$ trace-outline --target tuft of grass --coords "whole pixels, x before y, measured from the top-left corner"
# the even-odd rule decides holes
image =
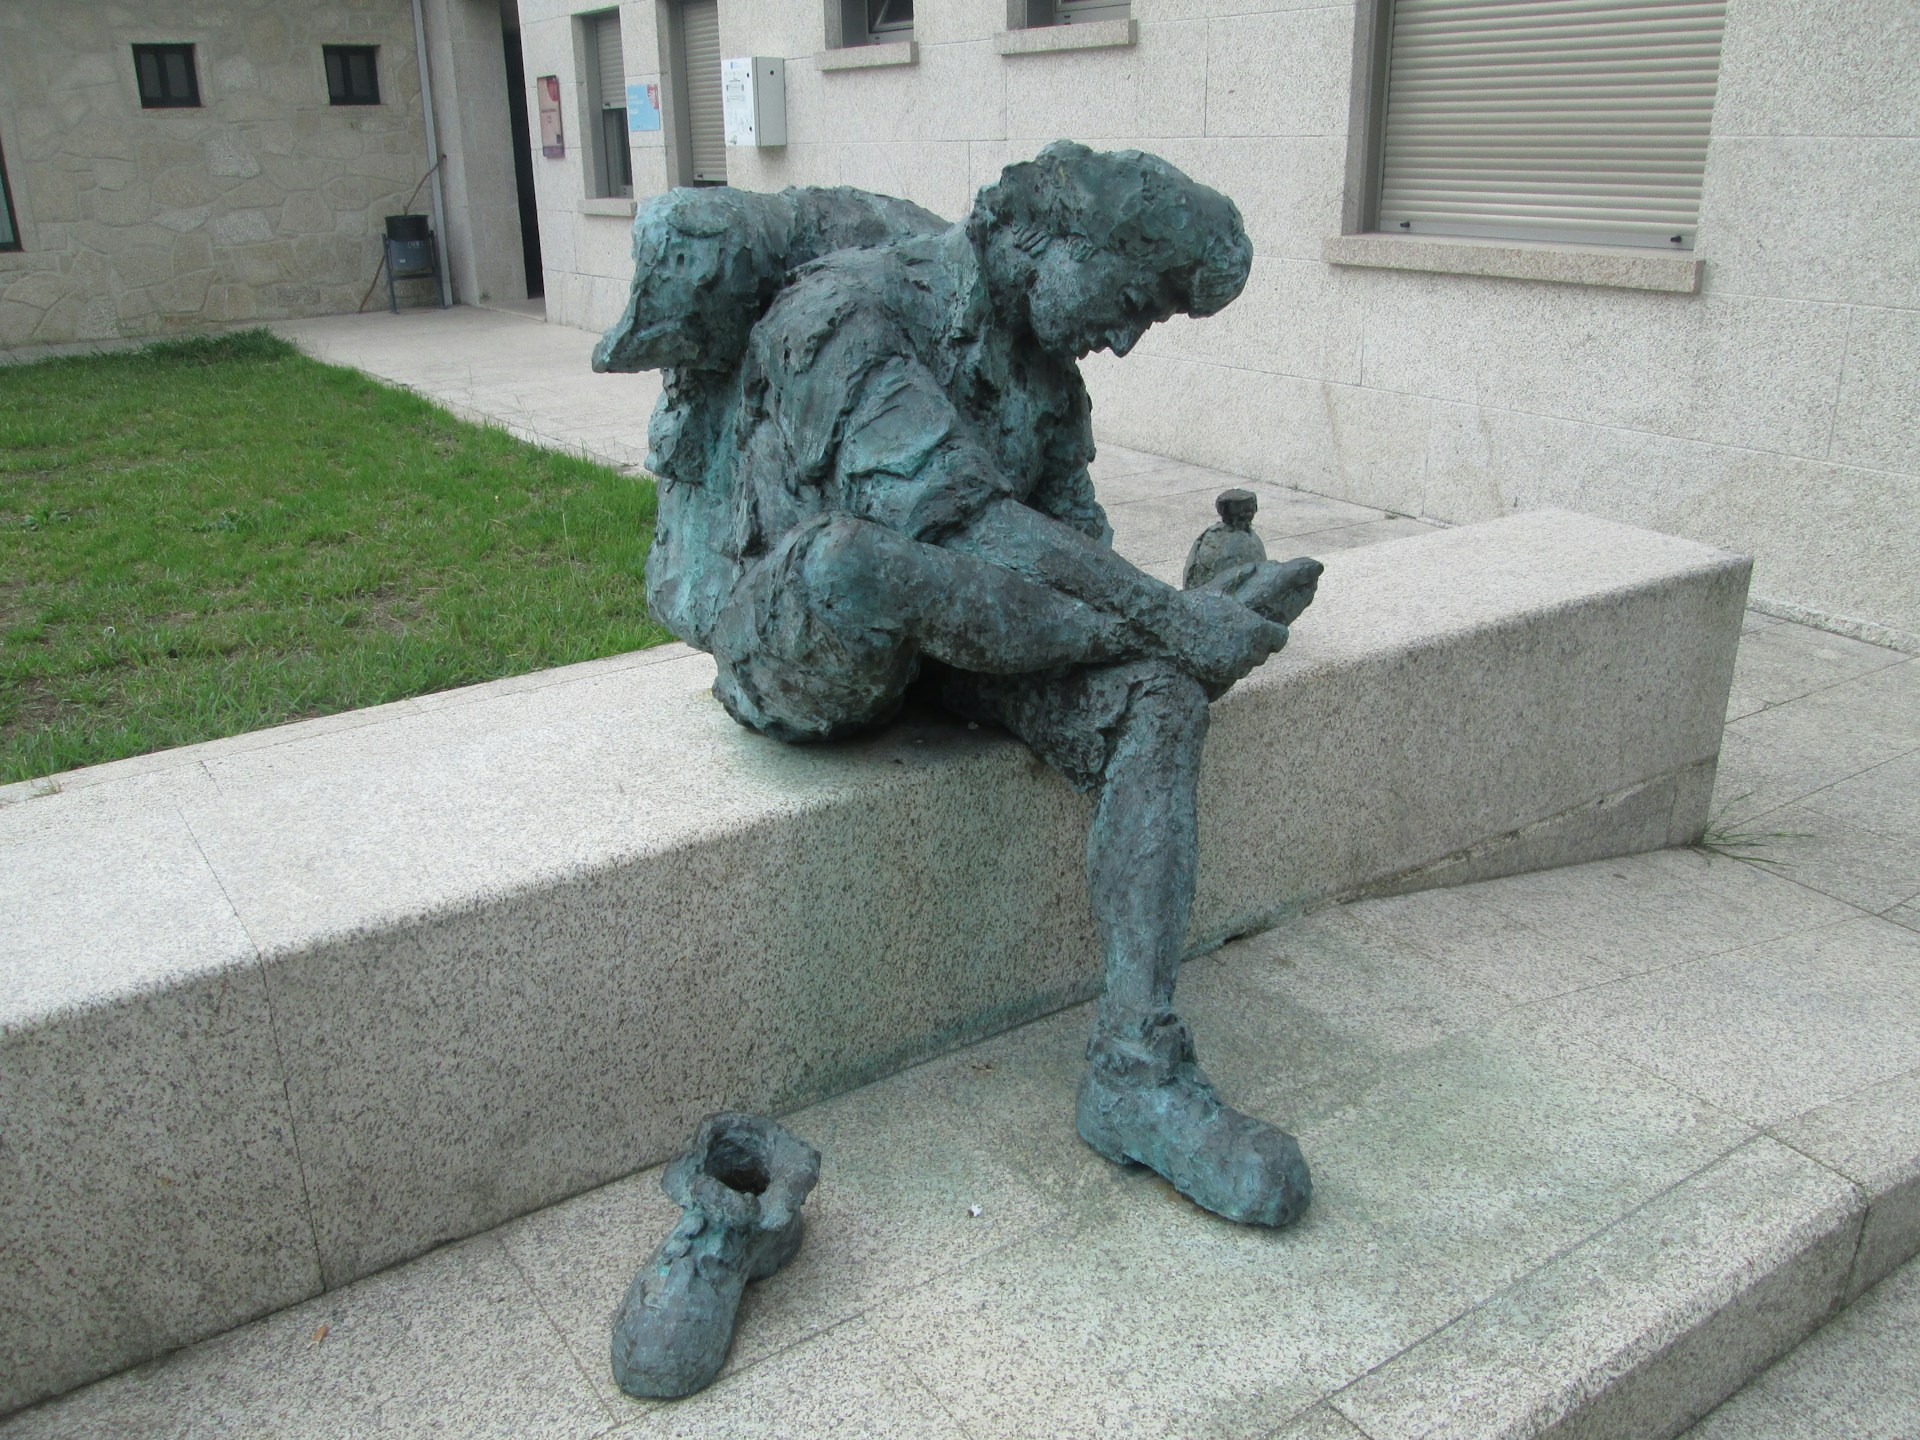
[[[1763,852],[1771,845],[1780,841],[1812,839],[1811,835],[1801,832],[1755,830],[1746,828],[1747,822],[1729,819],[1727,811],[1751,796],[1741,795],[1727,802],[1720,815],[1710,821],[1702,838],[1691,847],[1700,852],[1749,863],[1790,869],[1792,863]]]
[[[260,330],[163,342],[135,351],[0,368],[0,781],[32,778],[117,758],[658,644],[671,636],[647,614],[641,573],[656,515],[652,481],[520,442],[500,431],[459,421],[417,396],[306,358],[269,332]]]

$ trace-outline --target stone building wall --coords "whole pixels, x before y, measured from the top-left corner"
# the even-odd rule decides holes
[[[384,216],[402,210],[429,165],[409,0],[193,0],[167,5],[90,0],[8,0],[0,6],[0,136],[23,242],[20,252],[0,253],[0,348],[124,336],[152,336],[223,322],[352,311],[377,273]],[[201,108],[141,109],[130,48],[136,42],[186,42],[195,44]],[[379,106],[329,105],[321,44],[378,45]],[[411,281],[415,301],[431,295],[431,281]],[[424,188],[412,208],[427,211]]]
[[[1737,0],[1729,6],[1696,247],[1705,278],[1697,295],[1329,264],[1324,246],[1354,224],[1371,0],[1133,0],[1135,44],[1049,53],[1000,54],[1008,0],[916,0],[914,63],[857,69],[822,68],[828,0],[719,0],[722,54],[786,57],[788,145],[728,152],[730,183],[757,188],[842,183],[902,195],[955,217],[1004,164],[1058,138],[1155,151],[1237,199],[1258,251],[1249,291],[1218,318],[1157,327],[1125,361],[1089,361],[1097,430],[1104,438],[1378,506],[1460,523],[1547,504],[1576,508],[1742,550],[1757,556],[1754,594],[1782,608],[1920,649],[1920,233],[1920,11],[1908,0],[1811,7],[1797,0]],[[577,147],[563,160],[536,160],[551,319],[598,329],[616,313],[627,270],[625,224],[588,200]],[[570,128],[581,119],[573,12],[601,8],[579,0],[522,0],[527,75],[560,74]],[[629,79],[667,70],[658,24],[675,0],[630,0],[621,7]],[[671,144],[635,152],[636,194],[652,194],[669,180]]]

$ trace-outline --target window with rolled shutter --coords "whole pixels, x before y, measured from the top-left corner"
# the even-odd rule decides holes
[[[1381,231],[1692,248],[1723,29],[1725,0],[1392,0],[1377,222]]]
[[[699,183],[725,183],[727,178],[718,11],[717,0],[681,0],[680,15],[692,181]]]
[[[597,83],[595,105],[599,109],[625,108],[625,70],[619,12],[611,10],[592,17]]]
[[[633,194],[631,149],[627,126],[625,62],[618,9],[584,17],[589,30],[591,49],[589,73],[590,104],[595,113],[594,192],[601,197],[629,197]]]

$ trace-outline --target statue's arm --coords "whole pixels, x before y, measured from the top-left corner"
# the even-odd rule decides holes
[[[1165,656],[1189,659],[1197,675],[1241,674],[1284,642],[1285,633],[1218,591],[1180,591],[1143,573],[1107,545],[1103,515],[1098,536],[1014,498],[1014,488],[964,426],[940,384],[916,360],[896,354],[868,368],[856,388],[859,398],[845,413],[835,468],[843,509],[912,538],[984,560],[1122,620],[1138,638],[1137,658]]]

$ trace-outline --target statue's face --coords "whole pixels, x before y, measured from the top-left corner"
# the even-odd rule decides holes
[[[1169,318],[1180,308],[1170,286],[1159,272],[1115,250],[1100,248],[1075,253],[1074,245],[1062,239],[1049,244],[1040,256],[1029,300],[1030,323],[1037,339],[1052,353],[1079,358],[1102,348],[1124,357],[1152,325]]]

